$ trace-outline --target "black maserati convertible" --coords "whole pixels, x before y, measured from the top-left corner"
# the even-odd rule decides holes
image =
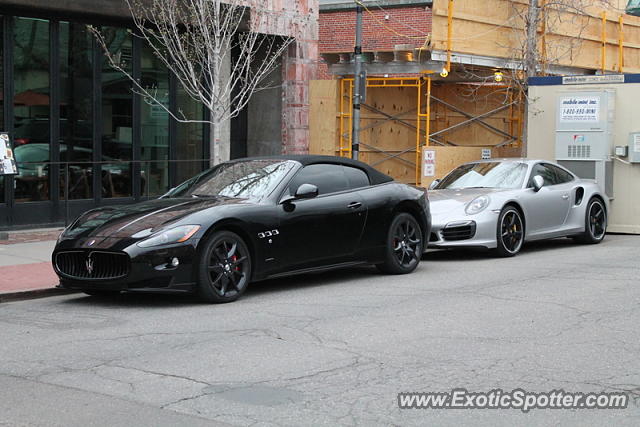
[[[287,275],[364,264],[374,264],[384,273],[399,274],[412,272],[418,265],[431,228],[429,205],[425,190],[399,183],[362,162],[330,156],[281,156],[265,158],[248,158],[223,163],[188,180],[159,198],[128,206],[104,207],[89,211],[78,218],[62,233],[52,255],[53,264],[62,288],[78,289],[94,296],[124,291],[169,292],[194,292],[208,302],[228,302],[237,299],[246,289],[250,282]]]

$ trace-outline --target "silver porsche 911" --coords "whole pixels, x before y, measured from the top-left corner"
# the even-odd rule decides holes
[[[459,247],[481,247],[495,249],[500,256],[514,256],[521,250],[523,242],[567,236],[584,243],[599,243],[605,236],[609,204],[608,199],[594,181],[581,179],[561,166],[549,161],[522,159],[498,159],[472,162],[459,166],[441,180],[433,181],[429,195],[433,225],[428,247],[444,248]]]

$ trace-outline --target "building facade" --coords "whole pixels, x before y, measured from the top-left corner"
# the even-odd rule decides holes
[[[117,57],[122,67],[155,92],[172,111],[182,110],[187,116],[206,118],[204,109],[184,92],[176,80],[135,33],[130,20],[130,12],[124,0],[74,0],[62,2],[39,0],[0,0],[0,130],[10,134],[19,168],[19,175],[0,177],[0,229],[60,224],[93,207],[129,203],[163,194],[170,188],[209,166],[208,125],[200,123],[178,123],[162,108],[147,102],[134,91],[127,77],[111,68],[87,25],[98,26],[106,38],[109,50]],[[253,14],[268,9],[270,19],[262,20],[257,31],[270,35],[294,38],[294,42],[272,77],[273,89],[259,92],[241,114],[229,123],[230,156],[234,158],[252,155],[306,152],[308,144],[308,81],[315,77],[317,58],[317,0],[246,1]],[[294,25],[302,17],[306,25]]]
[[[365,8],[363,15],[362,50],[365,55],[366,67],[370,73],[404,75],[412,74],[419,75],[424,68],[423,64],[428,59],[427,55],[432,27],[432,1],[418,0],[398,0],[366,1],[361,2]],[[352,55],[355,42],[355,32],[356,14],[354,1],[345,0],[320,0],[319,33],[319,49],[322,59],[319,68],[319,79],[328,79],[350,74],[353,60]],[[425,50],[425,57],[421,59],[412,57],[417,48]]]

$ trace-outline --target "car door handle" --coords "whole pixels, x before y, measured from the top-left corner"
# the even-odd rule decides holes
[[[358,202],[351,202],[347,207],[351,209],[356,209],[361,207],[362,205],[362,203]]]
[[[563,196],[562,194],[562,199],[565,200],[569,199],[569,195],[568,194],[564,194]]]

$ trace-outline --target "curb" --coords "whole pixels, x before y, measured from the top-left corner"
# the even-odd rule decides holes
[[[59,296],[79,292],[74,290],[69,290],[52,287],[53,288],[45,288],[25,290],[11,291],[3,293],[0,293],[0,303],[20,301],[24,300],[42,298],[52,296]]]

